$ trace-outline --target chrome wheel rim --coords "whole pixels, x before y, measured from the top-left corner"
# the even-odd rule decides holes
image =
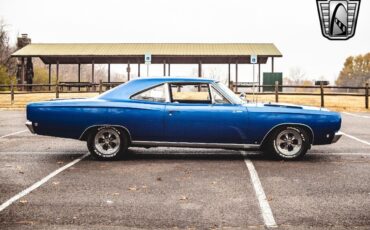
[[[94,141],[96,150],[98,151],[100,155],[105,156],[110,156],[114,155],[119,151],[120,147],[120,136],[118,132],[116,130],[112,129],[102,129],[95,135],[95,139]]]
[[[303,142],[301,134],[298,131],[291,129],[287,130],[285,130],[279,133],[276,138],[275,141],[275,146],[279,152],[283,155],[288,157],[292,157],[298,154],[302,148],[302,142]]]

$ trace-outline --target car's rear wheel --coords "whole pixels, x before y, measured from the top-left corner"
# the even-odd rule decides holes
[[[90,152],[95,157],[100,160],[114,160],[119,158],[127,151],[128,143],[127,138],[124,132],[117,128],[113,127],[100,127],[91,131],[88,137],[87,141],[87,145]]]
[[[307,133],[304,128],[298,127],[281,127],[272,132],[266,144],[265,151],[277,158],[287,160],[293,160],[302,158],[306,153],[310,147],[310,142],[309,137]]]

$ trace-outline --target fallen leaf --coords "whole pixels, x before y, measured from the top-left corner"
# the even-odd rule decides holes
[[[54,180],[53,185],[57,185],[61,183],[59,181],[55,181]]]
[[[19,171],[20,174],[24,174],[24,172],[23,171]]]
[[[63,164],[65,162],[61,161],[58,161],[57,164]]]
[[[145,185],[142,186],[143,190],[144,189],[148,187]]]
[[[119,193],[117,192],[115,193],[112,194],[114,195],[119,195]]]
[[[25,220],[21,221],[18,221],[15,223],[19,224],[23,224],[32,225],[36,222]]]
[[[157,181],[162,181],[162,178],[161,177],[157,177]]]
[[[135,186],[133,187],[129,187],[128,190],[133,191],[137,191],[139,189]]]
[[[215,181],[214,180],[211,184],[215,185],[216,184],[218,183]]]
[[[114,202],[110,200],[107,200],[106,203],[108,204],[112,204]]]
[[[19,201],[19,203],[24,204],[28,203],[28,201],[24,199],[23,199]]]
[[[184,196],[181,196],[180,200],[188,200],[188,197]]]

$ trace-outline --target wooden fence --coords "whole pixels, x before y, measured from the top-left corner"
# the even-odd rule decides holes
[[[347,96],[364,97],[365,101],[364,105],[366,109],[369,109],[369,86],[368,82],[364,87],[330,86],[326,86],[322,85],[316,86],[288,85],[279,85],[277,81],[274,85],[264,85],[258,86],[239,84],[230,87],[236,91],[241,88],[252,89],[258,92],[249,92],[246,94],[265,95],[275,95],[275,102],[279,102],[279,95],[291,95],[314,96],[320,96],[321,100],[321,107],[325,107],[325,96]],[[15,99],[15,95],[20,94],[45,93],[55,93],[55,97],[58,98],[60,93],[77,93],[98,92],[99,94],[122,83],[120,82],[109,83],[100,81],[99,83],[74,83],[40,84],[34,84],[0,85],[0,94],[10,94],[10,103],[13,104]],[[310,89],[314,92],[284,92],[284,89]],[[350,93],[326,92],[334,90],[359,91],[355,93]],[[271,87],[275,90],[267,92],[259,92],[262,87]],[[74,88],[79,89],[75,91],[71,90]],[[5,89],[6,91],[1,91]]]
[[[254,89],[255,93],[251,92],[245,94],[266,95],[275,95],[275,102],[279,102],[279,95],[314,96],[320,96],[321,100],[321,107],[325,107],[325,96],[347,96],[364,97],[365,100],[364,107],[369,110],[369,83],[366,83],[364,87],[339,86],[325,86],[322,84],[318,86],[313,86],[291,85],[280,85],[276,80],[275,85],[264,85],[258,86],[238,84],[239,85],[232,85],[231,87],[234,91],[234,92],[241,88]],[[319,92],[284,92],[284,89],[311,89]],[[351,91],[349,90],[358,91],[363,91],[363,93],[359,92],[354,93],[350,93],[326,92],[329,90],[342,90]],[[259,92],[261,88],[266,87],[272,87],[275,91],[263,92]]]
[[[17,85],[12,84],[8,85],[0,84],[0,94],[10,94],[10,103],[13,104],[15,99],[15,95],[28,94],[51,93],[55,93],[55,98],[59,98],[60,93],[88,93],[95,92],[100,94],[105,91],[122,84],[122,82],[113,82],[109,83],[100,81],[99,83],[74,83],[40,84],[15,84]],[[73,88],[79,89],[74,91],[73,92]]]

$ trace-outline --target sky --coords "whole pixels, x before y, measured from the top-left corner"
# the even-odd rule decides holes
[[[274,43],[283,54],[283,58],[275,59],[275,71],[283,72],[284,76],[288,76],[292,68],[300,68],[305,74],[305,78],[313,80],[323,78],[334,82],[340,71],[347,56],[370,53],[370,1],[361,1],[361,5],[356,33],[355,37],[347,41],[330,41],[322,36],[318,14],[315,0],[168,0],[34,0],[0,0],[0,16],[6,23],[13,42],[18,34],[28,33],[34,43],[76,43],[163,42],[214,42],[231,43],[235,42],[250,43]],[[239,66],[241,81],[251,81],[253,77],[251,65]],[[227,67],[223,65],[218,67],[210,66],[205,66],[207,72],[217,71],[226,75]],[[160,75],[162,70],[160,66],[154,66],[151,70],[153,75]],[[189,73],[189,68],[178,67],[176,74]],[[271,71],[270,62],[262,67],[263,72]]]

